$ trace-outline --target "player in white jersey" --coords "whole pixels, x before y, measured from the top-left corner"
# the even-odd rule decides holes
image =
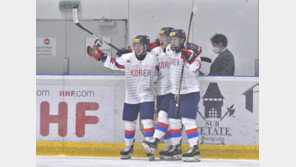
[[[200,96],[199,91],[199,82],[196,77],[197,73],[201,66],[201,62],[199,56],[198,56],[201,52],[200,48],[194,52],[192,50],[186,49],[184,45],[186,38],[185,32],[181,28],[170,33],[170,41],[171,49],[166,52],[170,57],[170,66],[169,70],[170,86],[170,92],[175,98],[178,93],[179,84],[182,70],[183,60],[186,63],[184,69],[182,85],[181,89],[180,98],[179,111],[177,111],[177,115],[175,115],[175,111],[176,101],[173,97],[168,113],[171,136],[172,147],[169,151],[164,153],[164,158],[182,159],[181,155],[182,151],[180,147],[181,140],[182,134],[182,122],[184,126],[190,146],[190,150],[186,153],[182,155],[185,161],[192,157],[195,161],[199,161],[198,140],[198,134],[196,122],[196,115]],[[143,142],[143,148],[146,148],[146,151],[153,153],[157,147],[157,141],[155,142]],[[192,44],[189,46],[193,47],[196,45]]]
[[[89,55],[99,61],[101,60],[104,62],[104,66],[114,70],[120,70],[125,71],[125,76],[126,94],[123,112],[123,118],[125,126],[125,136],[126,148],[120,153],[122,159],[130,159],[133,152],[134,140],[136,125],[136,121],[138,117],[138,113],[140,113],[140,118],[144,128],[146,140],[151,140],[154,132],[154,126],[153,122],[154,114],[154,86],[153,79],[156,74],[157,76],[157,61],[156,57],[149,52],[147,52],[150,43],[150,39],[145,35],[138,35],[134,40],[134,50],[130,53],[126,53],[117,58],[113,58],[107,55],[100,51],[98,47],[94,46],[93,52],[89,51],[95,54],[89,54]],[[147,154],[149,160],[153,160],[155,155]],[[125,51],[128,49],[121,49]]]
[[[150,44],[151,53],[155,55],[157,58],[159,70],[157,80],[157,104],[158,118],[157,123],[153,137],[153,143],[156,139],[158,143],[160,139],[163,138],[167,148],[163,151],[159,152],[160,159],[164,159],[163,156],[164,152],[166,152],[171,148],[170,135],[168,116],[168,113],[169,107],[173,97],[170,93],[170,83],[169,74],[170,58],[168,54],[167,53],[167,49],[169,49],[168,44],[169,43],[168,39],[169,35],[174,29],[171,27],[165,27],[160,30],[158,39]]]
[[[201,61],[199,55],[190,50],[184,48],[184,44],[186,39],[186,35],[184,31],[179,29],[171,33],[170,34],[170,42],[172,51],[171,54],[172,61],[170,68],[171,89],[171,93],[176,96],[178,94],[179,84],[180,81],[183,62],[186,62],[184,69],[183,78],[181,86],[179,109],[176,116],[175,114],[176,100],[174,99],[170,106],[169,115],[169,122],[171,129],[172,140],[172,144],[175,145],[175,150],[171,149],[169,155],[180,152],[178,146],[181,139],[182,123],[185,129],[190,147],[189,151],[183,154],[183,161],[200,161],[199,157],[200,153],[198,150],[198,131],[196,121],[197,112],[198,108],[198,103],[200,99],[200,88],[199,81],[197,78],[197,74],[201,67]]]

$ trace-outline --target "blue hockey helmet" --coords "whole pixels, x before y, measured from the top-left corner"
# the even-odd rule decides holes
[[[170,27],[164,27],[160,30],[159,35],[164,35],[169,36],[169,35],[173,30],[174,32],[174,28]]]
[[[133,44],[135,45],[137,43],[141,43],[142,44],[144,48],[148,49],[150,45],[150,40],[148,36],[146,35],[139,35],[135,38],[134,39]]]
[[[175,29],[177,30],[172,31],[169,36],[170,37],[178,37],[180,39],[181,43],[185,43],[186,38],[186,34],[184,30],[180,29]]]

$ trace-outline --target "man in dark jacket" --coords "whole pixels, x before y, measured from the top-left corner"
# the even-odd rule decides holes
[[[211,39],[212,44],[214,53],[218,54],[217,58],[215,59],[210,68],[210,73],[207,75],[215,75],[230,76],[234,76],[235,66],[234,58],[231,52],[226,48],[227,46],[227,39],[225,35],[221,34],[215,34]]]

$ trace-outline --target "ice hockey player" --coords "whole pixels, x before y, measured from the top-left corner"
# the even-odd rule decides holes
[[[144,128],[145,134],[145,138],[147,141],[151,141],[154,131],[154,126],[153,122],[154,114],[154,86],[153,79],[156,74],[157,76],[157,62],[156,57],[147,51],[149,47],[150,41],[149,37],[145,35],[140,35],[134,38],[133,45],[133,49],[135,50],[129,53],[128,48],[120,50],[128,53],[119,54],[121,57],[113,58],[108,55],[104,53],[94,44],[93,48],[88,49],[88,54],[92,57],[99,61],[104,61],[104,66],[114,70],[120,70],[125,71],[125,75],[126,95],[124,105],[123,114],[123,118],[125,129],[125,137],[126,147],[121,153],[121,159],[130,159],[133,152],[135,131],[136,127],[136,121],[138,117],[138,113],[140,113],[140,118]],[[155,155],[147,154],[149,160],[153,160]]]
[[[169,119],[169,127],[170,127],[172,147],[169,151],[164,153],[164,158],[168,158],[170,157],[174,160],[181,160],[182,158],[181,156],[182,152],[180,146],[182,135],[182,123],[185,129],[190,147],[190,149],[187,153],[183,154],[183,159],[185,162],[192,161],[200,161],[198,147],[198,132],[196,122],[196,117],[199,99],[200,99],[199,88],[199,81],[196,77],[199,70],[201,66],[201,61],[199,56],[200,52],[200,48],[199,47],[196,54],[193,50],[185,49],[185,44],[186,36],[185,31],[178,29],[170,33],[169,37],[170,39],[170,49],[168,53],[170,57],[170,66],[169,70],[170,82],[170,93],[175,97],[178,93],[179,84],[180,80],[183,62],[185,59],[185,64],[182,84],[181,88],[179,110],[175,116],[175,112],[176,100],[174,97],[169,109],[168,115]],[[157,147],[158,140],[153,141],[155,142],[147,141],[143,143],[143,148],[146,148],[146,151],[153,153]]]
[[[170,135],[168,116],[168,112],[169,106],[173,97],[170,93],[170,83],[169,74],[170,58],[168,54],[167,53],[167,49],[171,49],[168,45],[169,43],[168,39],[169,35],[174,29],[171,27],[163,27],[160,31],[158,35],[158,39],[150,44],[151,53],[154,54],[157,58],[159,70],[157,80],[157,103],[158,119],[152,141],[154,142],[156,139],[158,143],[161,138],[164,138],[164,141],[167,148],[163,151],[159,152],[160,159],[164,159],[163,154],[169,150],[171,148]],[[149,153],[154,154],[154,151]]]

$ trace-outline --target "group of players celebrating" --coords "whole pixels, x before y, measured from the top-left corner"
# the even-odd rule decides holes
[[[201,67],[201,61],[200,57],[201,49],[198,45],[191,43],[186,43],[186,33],[181,29],[175,29],[171,27],[165,27],[160,30],[158,39],[151,43],[148,35],[138,35],[133,42],[133,50],[129,47],[122,48],[116,53],[117,57],[111,57],[99,49],[100,45],[87,46],[87,54],[98,61],[103,61],[105,67],[115,70],[121,70],[125,72],[126,95],[124,105],[123,114],[123,118],[125,129],[125,138],[126,148],[121,153],[121,159],[130,159],[132,155],[135,139],[134,140],[136,126],[136,122],[139,113],[144,130],[145,138],[142,145],[146,152],[149,160],[155,160],[154,155],[160,141],[163,137],[167,149],[159,152],[160,159],[167,160],[200,161],[200,156],[198,140],[198,131],[196,121],[197,112],[200,95],[199,81],[196,76]],[[157,77],[157,105],[158,117],[156,127],[153,122],[154,116],[154,77]],[[189,151],[183,154],[181,149],[182,131],[183,125],[185,129],[190,147]],[[180,94],[178,110],[175,115],[176,103],[176,97],[178,93],[183,63],[184,67],[182,83]]]

